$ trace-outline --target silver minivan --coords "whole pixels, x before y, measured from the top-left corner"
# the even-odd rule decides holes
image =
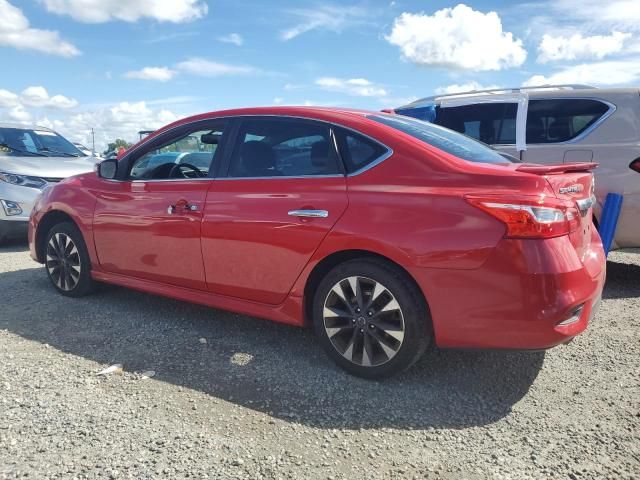
[[[595,223],[599,222],[605,197],[610,192],[622,194],[624,198],[614,240],[614,247],[640,247],[640,90],[636,88],[621,88],[601,89],[580,85],[552,86],[478,91],[425,98],[395,109],[396,113],[430,121],[473,137],[517,158],[524,162],[548,164],[578,162],[597,162],[600,166],[595,171],[597,204],[594,209]]]
[[[49,184],[58,182],[71,176],[92,171],[98,159],[85,155],[69,141],[52,130],[42,127],[0,123],[0,243],[9,238],[26,238],[29,218],[34,201],[42,190]]]

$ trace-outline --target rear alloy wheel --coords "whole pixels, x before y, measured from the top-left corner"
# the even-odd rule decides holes
[[[381,261],[365,259],[349,261],[333,269],[320,284],[314,304],[314,321],[316,330],[327,352],[338,364],[353,374],[368,378],[382,378],[406,369],[416,361],[430,343],[430,319],[426,307],[415,286],[406,275],[393,266]]]
[[[384,285],[367,277],[353,276],[337,282],[332,288],[326,298],[323,311],[323,318],[325,331],[333,346],[344,358],[357,365],[368,367],[381,365],[389,361],[397,354],[403,343],[405,330],[402,310],[396,299]]]
[[[53,227],[48,233],[45,248],[45,267],[49,278],[56,289],[63,295],[77,297],[85,295],[93,289],[94,283],[90,276],[90,262],[84,241],[80,232],[75,225],[68,223],[61,223]]]

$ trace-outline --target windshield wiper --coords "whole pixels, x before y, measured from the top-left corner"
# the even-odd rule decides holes
[[[47,147],[43,147],[38,149],[39,152],[46,152],[55,154],[68,156],[73,157],[79,157],[79,155],[73,154],[71,153],[54,150],[51,149]]]
[[[12,151],[13,152],[26,154],[33,155],[42,156],[46,157],[47,155],[41,153],[28,151],[28,150],[19,149],[5,143],[0,143],[0,147],[3,147],[8,149]]]

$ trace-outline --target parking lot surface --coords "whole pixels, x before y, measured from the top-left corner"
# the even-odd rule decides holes
[[[638,478],[640,472],[640,252],[630,250],[611,253],[608,264],[608,279],[600,311],[587,332],[568,345],[537,353],[435,351],[427,355],[410,372],[380,383],[353,378],[335,367],[320,349],[311,332],[110,286],[89,297],[74,300],[57,295],[49,284],[42,267],[30,261],[25,244],[17,243],[0,248],[0,478],[162,478],[363,479],[367,478],[490,479],[567,478],[571,479]],[[124,365],[124,374],[97,375],[103,368],[116,363]],[[143,378],[144,371],[155,371],[153,378]]]

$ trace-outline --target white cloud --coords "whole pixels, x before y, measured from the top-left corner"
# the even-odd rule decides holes
[[[137,102],[123,102],[91,110],[73,114],[61,119],[51,120],[46,117],[38,119],[36,123],[54,128],[71,141],[79,142],[91,148],[91,128],[95,129],[96,151],[103,151],[108,143],[120,138],[130,142],[135,142],[139,140],[138,131],[143,130],[151,130],[159,128],[180,118],[177,114],[170,110],[162,108],[158,109],[152,109],[146,101]]]
[[[433,15],[405,13],[396,18],[390,35],[386,36],[387,41],[399,47],[404,58],[419,65],[471,70],[497,70],[523,65],[527,55],[521,40],[514,38],[512,33],[503,31],[501,20],[496,12],[481,13],[461,3],[453,8],[446,8],[436,11]]]
[[[541,75],[535,75],[526,80],[522,86],[535,86],[565,84],[588,84],[596,86],[607,85],[623,85],[636,83],[640,81],[640,59],[636,58],[637,59],[608,61],[582,64],[564,68],[547,76]]]
[[[556,11],[567,16],[581,19],[590,22],[609,25],[620,28],[628,27],[638,29],[640,21],[640,3],[636,0],[609,0],[605,3],[600,0],[554,0],[548,4]]]
[[[20,103],[19,96],[14,93],[4,89],[0,89],[0,108],[8,108],[18,106]]]
[[[145,67],[140,70],[126,72],[124,75],[125,78],[132,79],[150,80],[155,81],[166,82],[170,80],[174,77],[177,72],[167,67]]]
[[[541,63],[546,63],[552,61],[584,59],[594,58],[601,59],[607,55],[617,53],[622,51],[626,40],[630,39],[633,34],[614,31],[611,35],[595,35],[586,37],[579,33],[576,33],[570,36],[555,36],[548,34],[543,35],[542,39],[538,48],[539,55],[537,60]]]
[[[41,0],[44,4],[48,11],[62,15],[68,15],[78,21],[88,23],[102,23],[114,20],[119,20],[129,22],[135,22],[142,18],[148,18],[163,22],[182,23],[196,20],[205,16],[208,11],[207,3],[202,0],[137,0],[133,1],[123,0]]]
[[[280,32],[280,39],[287,41],[293,39],[305,33],[315,30],[326,30],[334,32],[339,32],[351,26],[363,23],[365,18],[368,14],[364,8],[354,6],[334,5],[326,4],[306,9],[301,8],[289,10],[288,13],[296,18],[298,22],[296,25]]]
[[[260,73],[260,71],[254,67],[243,65],[235,65],[222,63],[201,58],[191,58],[176,65],[177,70],[194,75],[209,77],[213,77],[235,75],[250,75]]]
[[[345,93],[349,95],[366,97],[385,96],[389,93],[385,89],[380,86],[375,84],[364,78],[343,79],[332,77],[323,77],[316,79],[315,84],[325,90]]]
[[[7,116],[8,116],[10,120],[15,121],[21,123],[25,123],[31,121],[31,114],[25,110],[23,106],[19,105],[14,107],[7,112]]]
[[[20,104],[24,106],[33,107],[39,107],[61,109],[68,109],[76,107],[78,104],[77,100],[61,95],[50,96],[46,89],[41,86],[30,86],[22,91],[19,97]]]
[[[230,33],[230,34],[218,37],[218,40],[224,43],[228,43],[233,44],[237,46],[242,46],[244,42],[243,38],[240,34],[236,33]]]
[[[74,45],[61,39],[59,33],[55,31],[31,28],[29,21],[24,15],[22,11],[5,0],[0,0],[0,47],[6,46],[24,50],[34,50],[54,55],[65,57],[74,57],[81,53]]]
[[[280,97],[275,97],[273,100],[273,104],[278,105],[282,104],[284,102],[284,98]]]
[[[439,95],[447,94],[451,94],[481,90],[485,90],[501,88],[497,85],[490,85],[482,86],[479,82],[475,81],[471,81],[461,84],[453,84],[441,87],[435,88],[435,93]]]

